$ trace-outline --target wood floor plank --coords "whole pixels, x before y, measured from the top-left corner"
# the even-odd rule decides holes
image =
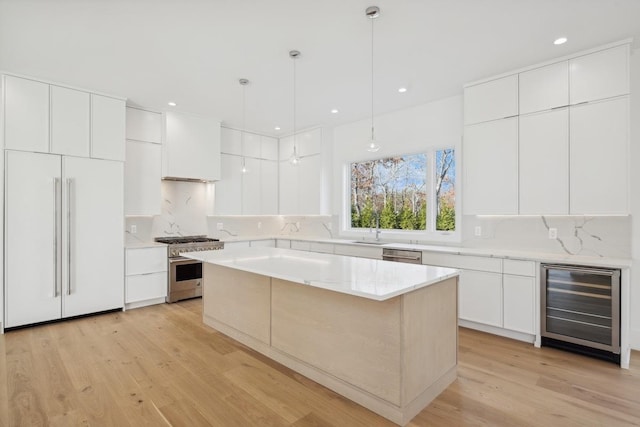
[[[203,426],[388,427],[392,423],[305,377],[236,342],[203,324],[200,299],[95,316],[8,332],[0,338],[0,426],[65,426],[85,425],[108,426]],[[407,425],[414,427],[431,426],[613,426],[640,425],[640,354],[633,352],[631,369],[623,370],[613,364],[549,348],[537,349],[528,344],[460,328],[458,379]]]

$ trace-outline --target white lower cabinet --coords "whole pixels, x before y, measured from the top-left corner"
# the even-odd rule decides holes
[[[505,274],[503,277],[503,328],[529,334],[535,334],[535,329],[534,325],[535,317],[535,277],[520,276]]]
[[[52,320],[122,307],[124,302],[123,185],[123,164],[118,162],[37,153],[6,151],[5,215],[5,280],[6,328]]]
[[[276,247],[278,248],[282,248],[291,249],[291,241],[289,240],[281,239],[277,239],[276,242]]]
[[[381,247],[375,247],[364,245],[335,244],[334,247],[334,253],[337,255],[342,255],[375,259],[382,259],[382,253],[383,251]]]
[[[137,248],[127,248],[126,254],[125,301],[127,308],[134,308],[164,302],[167,295],[167,281],[168,277],[167,268],[167,248],[163,246],[159,247]]]
[[[471,270],[461,270],[459,281],[459,318],[461,319],[498,327],[502,327],[502,274]]]
[[[251,246],[251,242],[249,241],[240,241],[236,242],[224,242],[224,249],[243,248],[247,248]]]
[[[276,247],[276,243],[274,239],[269,239],[265,240],[259,240],[251,241],[250,243],[250,247]]]

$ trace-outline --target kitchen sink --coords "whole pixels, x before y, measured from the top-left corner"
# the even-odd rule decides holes
[[[385,242],[367,241],[352,241],[352,243],[361,244],[378,245],[383,245],[387,243]]]

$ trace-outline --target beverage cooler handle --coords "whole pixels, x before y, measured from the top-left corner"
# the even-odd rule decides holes
[[[573,272],[585,273],[590,274],[597,274],[601,275],[612,276],[616,274],[618,270],[612,269],[591,268],[589,267],[584,268],[573,266],[558,265],[548,264],[543,264],[542,267],[546,269],[561,270]]]
[[[53,220],[53,249],[54,271],[54,288],[53,297],[56,298],[57,297],[58,287],[59,282],[58,279],[58,275],[59,271],[58,266],[58,229],[57,225],[58,217],[58,207],[57,203],[58,197],[58,183],[59,181],[57,177],[54,177],[53,180]]]
[[[67,295],[71,295],[72,283],[72,266],[71,233],[71,208],[72,184],[73,180],[69,178],[66,180],[67,186],[67,269],[68,267],[67,276]]]

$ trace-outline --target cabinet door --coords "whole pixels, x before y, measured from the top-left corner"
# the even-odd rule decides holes
[[[321,153],[322,137],[322,130],[319,128],[296,134],[296,143],[298,150],[299,155],[303,156],[307,156]]]
[[[628,205],[628,183],[629,179],[628,168],[629,136],[629,101],[627,96],[615,99],[576,106],[570,108],[570,214],[627,214],[629,210]]]
[[[519,74],[519,115],[540,111],[569,105],[569,80],[568,61],[564,61],[525,72]]]
[[[261,157],[261,136],[253,133],[244,132],[244,137],[243,148],[243,155],[248,157],[259,158]]]
[[[270,239],[266,240],[261,240],[251,241],[250,244],[251,247],[272,247],[270,248],[276,247],[276,243],[274,239]]]
[[[517,152],[518,136],[518,117],[493,121],[465,127],[463,158],[464,178],[463,208],[465,214],[518,214],[518,156]]]
[[[261,215],[261,199],[260,194],[261,184],[260,180],[261,176],[261,161],[255,158],[247,157],[244,158],[246,170],[246,172],[242,173],[242,189],[241,193],[242,199],[242,214],[247,215]]]
[[[321,213],[320,201],[322,188],[321,187],[321,155],[312,155],[301,160],[301,164],[298,167],[299,174],[298,189],[298,197],[299,201],[298,208],[300,214],[312,214],[316,215]]]
[[[287,161],[281,161],[279,164],[279,214],[284,215],[299,214],[298,203],[298,170],[301,166],[300,165],[294,166]]]
[[[260,171],[261,175],[260,180],[260,191],[259,195],[261,200],[261,215],[274,215],[278,214],[278,165],[277,161],[267,160],[260,160]]]
[[[133,140],[161,144],[162,142],[162,114],[131,107],[126,107],[126,138],[129,140]]]
[[[459,282],[459,317],[462,319],[493,326],[502,327],[502,274],[483,272],[471,270],[461,270]]]
[[[64,157],[63,162],[63,204],[66,214],[62,224],[63,236],[65,243],[63,277],[65,294],[63,304],[63,318],[122,307],[124,302],[123,173],[123,166],[121,162],[70,157]]]
[[[166,272],[168,268],[167,261],[167,247],[159,246],[160,247],[131,248],[126,250],[126,275],[137,275],[160,272]]]
[[[261,158],[264,159],[278,161],[278,140],[275,138],[265,136],[261,136]]]
[[[154,273],[141,275],[127,276],[125,284],[125,302],[128,303],[158,298],[163,298],[167,296],[167,272],[161,272],[159,273]]]
[[[228,154],[242,155],[241,140],[241,132],[237,130],[224,127],[221,127],[221,153]]]
[[[570,60],[570,103],[574,104],[613,97],[630,93],[629,82],[629,45],[624,45],[586,55]]]
[[[522,276],[510,275],[505,274],[503,277],[503,294],[504,328],[524,333],[535,334],[535,278]]]
[[[60,177],[61,163],[60,156],[22,152],[6,151],[5,238],[5,273],[6,327],[10,327],[56,319],[61,317],[61,305],[60,262],[62,242],[59,223],[62,213],[60,209]],[[122,235],[122,228],[118,233]]]
[[[161,148],[160,144],[127,140],[126,145],[126,160],[124,168],[125,178],[124,196],[125,200],[125,215],[159,215],[161,211]]]
[[[89,157],[90,147],[90,95],[89,93],[51,85],[51,153],[70,155],[82,157]]]
[[[5,98],[4,102],[5,136],[5,148],[26,151],[49,152],[49,85],[39,82],[5,75]]]
[[[220,123],[213,119],[172,112],[166,114],[166,126],[165,163],[162,176],[212,181],[218,181],[221,175],[220,164]]]
[[[519,214],[568,214],[569,206],[569,108],[564,108],[519,117]]]
[[[470,124],[478,123],[518,115],[518,75],[513,75],[482,83],[464,88],[464,124]]]
[[[242,185],[241,158],[234,155],[221,154],[221,180],[215,183],[215,201],[214,210],[217,215],[238,215],[242,214]]]
[[[123,100],[92,94],[91,97],[91,158],[125,161],[126,106]]]

